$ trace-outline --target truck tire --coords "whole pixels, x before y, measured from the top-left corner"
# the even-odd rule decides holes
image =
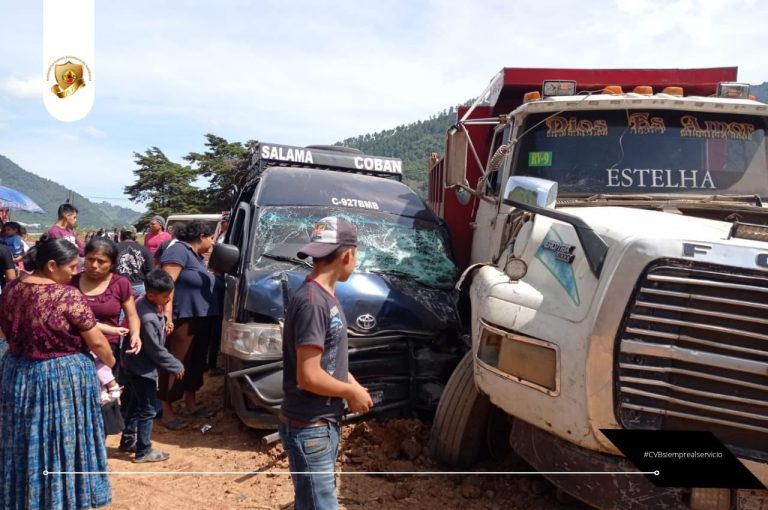
[[[477,390],[474,381],[473,359],[471,350],[462,358],[449,379],[442,393],[436,412],[432,427],[429,445],[430,454],[435,459],[451,467],[467,468],[477,460],[486,436],[486,426],[491,406],[489,398]]]

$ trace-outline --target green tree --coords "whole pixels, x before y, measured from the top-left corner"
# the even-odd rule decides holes
[[[336,144],[356,148],[368,154],[372,154],[400,158],[403,162],[403,182],[413,189],[423,197],[427,195],[427,160],[432,152],[442,153],[445,145],[445,134],[449,127],[456,122],[456,107],[451,107],[435,115],[430,116],[429,120],[422,120],[373,133],[348,138]]]
[[[166,217],[171,214],[192,214],[201,212],[202,197],[201,191],[191,183],[197,178],[197,172],[188,166],[170,161],[162,151],[156,146],[146,150],[144,154],[134,153],[134,159],[138,168],[134,170],[136,181],[133,185],[126,186],[124,191],[133,201],[146,203],[148,212],[135,223],[138,229],[144,228],[148,223],[150,218],[156,215]]]
[[[203,208],[205,212],[218,212],[231,209],[248,176],[249,152],[249,147],[256,142],[250,141],[245,144],[238,142],[229,142],[224,138],[208,133],[206,137],[205,146],[207,150],[203,153],[193,152],[184,157],[186,161],[195,166],[198,173],[210,182],[209,187],[203,192],[205,197]]]

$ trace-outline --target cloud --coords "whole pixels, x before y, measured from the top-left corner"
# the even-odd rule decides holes
[[[621,15],[622,39],[632,39],[635,47],[658,47],[666,43],[668,48],[674,51],[673,56],[684,61],[694,59],[700,55],[710,58],[721,58],[725,56],[733,59],[730,65],[737,65],[743,62],[744,53],[728,51],[739,47],[753,37],[758,37],[764,33],[756,19],[764,19],[768,13],[764,5],[757,5],[753,0],[651,0],[640,2],[629,0],[616,0],[617,11]]]
[[[350,136],[416,121],[477,94],[502,63],[477,65],[477,56],[452,39],[466,40],[460,33],[461,20],[481,24],[491,9],[473,15],[476,9],[452,6],[455,17],[441,16],[450,26],[443,31],[431,22],[446,6],[414,7],[404,4],[385,10],[346,2],[333,9],[307,2],[290,15],[269,2],[249,13],[232,12],[198,5],[165,18],[162,14],[122,24],[133,33],[122,35],[117,27],[108,38],[100,38],[100,54],[110,54],[112,58],[99,60],[99,103],[117,116],[130,115],[154,123],[174,119],[178,122],[197,123],[200,133],[211,130],[241,139],[288,136],[287,143],[328,143]],[[138,30],[146,34],[128,48],[120,42]],[[492,39],[483,44],[483,51],[505,46]],[[110,16],[131,18],[132,12],[111,11]],[[249,23],[257,23],[260,30],[247,30]],[[478,40],[484,39],[486,34],[478,33]],[[498,3],[499,10],[510,8]],[[501,32],[494,38],[504,39]]]
[[[272,137],[271,133],[288,133],[290,143],[331,142],[352,135],[384,129],[423,118],[478,94],[501,67],[681,67],[733,65],[749,57],[722,49],[722,41],[714,41],[738,15],[744,16],[749,3],[683,0],[639,2],[618,1],[615,9],[560,0],[553,0],[546,11],[520,2],[496,1],[469,4],[446,0],[433,0],[427,3],[391,2],[388,9],[345,1],[332,4],[298,1],[291,14],[277,2],[213,4],[196,0],[184,11],[160,4],[152,4],[154,16],[145,17],[141,1],[125,7],[115,3],[100,12],[96,27],[109,27],[109,32],[99,34],[99,63],[99,103],[116,116],[130,115],[149,123],[183,122],[198,126],[200,132],[213,131],[241,139]]]
[[[43,83],[42,78],[36,77],[28,77],[24,79],[20,79],[15,77],[11,77],[0,83],[0,90],[6,95],[11,98],[20,99],[39,99],[42,97]]]
[[[83,134],[87,136],[92,138],[101,139],[106,138],[107,134],[102,130],[92,126],[83,126],[80,130]]]

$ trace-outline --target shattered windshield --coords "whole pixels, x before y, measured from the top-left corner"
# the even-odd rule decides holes
[[[526,128],[539,124],[520,141],[516,174],[539,177],[558,182],[559,194],[607,194],[630,193],[757,194],[768,197],[768,168],[766,164],[765,119],[757,116],[671,110],[650,110],[613,110],[571,111],[555,115],[535,114],[526,119]]]
[[[457,273],[457,268],[448,253],[446,239],[437,224],[421,220],[370,211],[360,212],[341,208],[277,206],[262,208],[257,221],[255,237],[255,248],[252,261],[257,269],[274,270],[298,269],[309,270],[304,261],[296,259],[296,252],[308,242],[314,223],[326,216],[338,216],[346,219],[357,227],[358,235],[357,272],[375,273],[408,280],[431,287],[448,289],[453,286]]]

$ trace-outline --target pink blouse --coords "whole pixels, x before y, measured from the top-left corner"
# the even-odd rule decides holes
[[[106,290],[101,294],[92,296],[84,295],[85,300],[93,312],[98,322],[112,326],[117,327],[119,315],[122,308],[123,303],[133,296],[133,291],[130,281],[127,277],[113,273]],[[119,335],[104,333],[110,344],[118,344],[120,340]],[[83,273],[73,276],[70,284],[79,290],[80,280]]]
[[[172,239],[171,234],[165,231],[162,231],[157,234],[150,233],[146,234],[144,240],[144,244],[154,256],[160,245],[164,241]]]

